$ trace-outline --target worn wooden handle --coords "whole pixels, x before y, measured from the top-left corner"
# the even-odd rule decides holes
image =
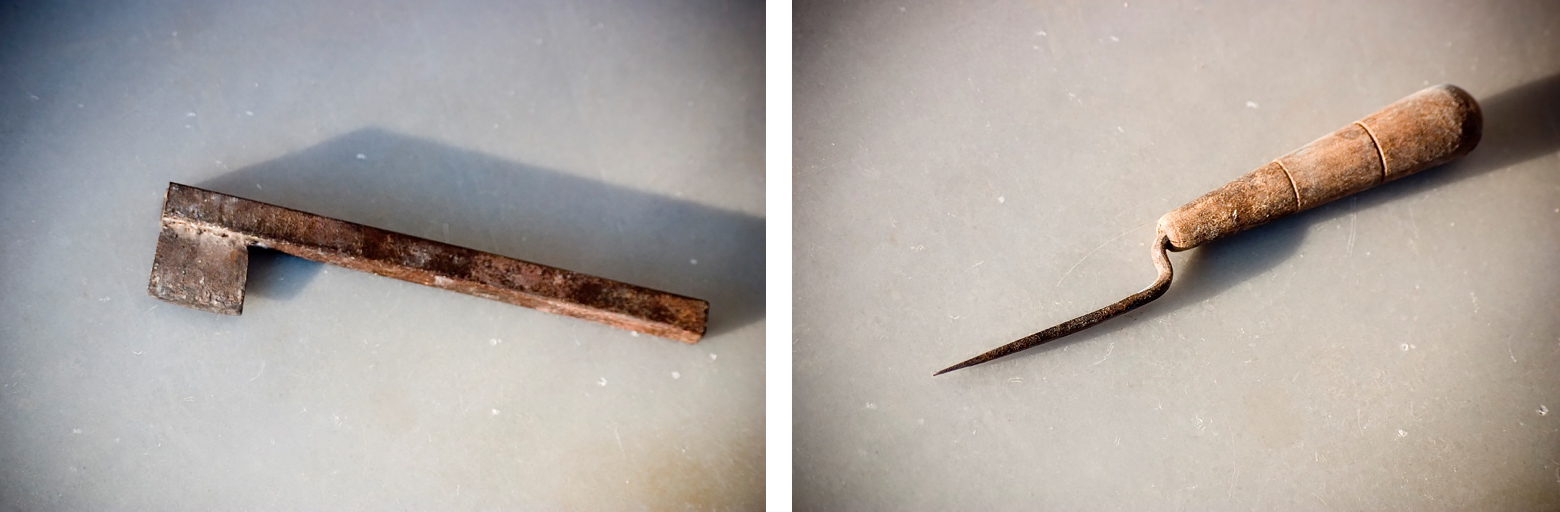
[[[1465,90],[1445,83],[1419,91],[1341,129],[1308,144],[1162,216],[1157,228],[1168,237],[1171,250],[1184,250],[1292,214],[1461,157],[1478,145],[1482,129],[1482,114],[1476,101]]]

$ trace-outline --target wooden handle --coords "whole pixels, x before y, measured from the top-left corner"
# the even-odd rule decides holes
[[[1167,236],[1172,251],[1186,250],[1296,212],[1302,211],[1461,157],[1473,149],[1481,138],[1482,116],[1478,104],[1465,90],[1445,83],[1419,91],[1341,129],[1308,144],[1164,215],[1158,222],[1159,230]]]

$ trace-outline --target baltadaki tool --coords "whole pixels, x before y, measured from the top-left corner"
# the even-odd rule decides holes
[[[937,372],[934,376],[1007,356],[1067,336],[1131,311],[1160,297],[1169,289],[1173,272],[1166,251],[1182,251],[1373,187],[1464,156],[1478,144],[1482,130],[1482,117],[1479,105],[1465,90],[1446,84],[1426,88],[1273,161],[1159,218],[1151,256],[1159,274],[1151,286],[1114,304],[1028,336]]]
[[[249,246],[269,248],[297,257],[609,325],[618,328],[694,344],[705,333],[708,305],[705,301],[325,217],[170,182],[163,207],[160,232],[148,288],[149,295],[180,306],[234,316],[242,312]]]

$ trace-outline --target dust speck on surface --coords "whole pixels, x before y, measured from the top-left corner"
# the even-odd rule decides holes
[[[1114,42],[1118,42],[1121,40],[1116,36],[1110,36],[1110,39]]]
[[[493,415],[495,416],[500,414],[500,410],[496,409],[491,409],[491,415]]]
[[[1124,133],[1124,128],[1120,126],[1117,126],[1117,129],[1119,133]]]
[[[1409,434],[1404,430],[1400,429],[1398,431],[1398,437],[1401,438],[1405,437]]]
[[[690,259],[690,265],[697,265],[698,263],[696,259]]]
[[[82,429],[78,428],[73,428],[72,430],[72,434],[82,434]]]
[[[634,331],[630,331],[630,335],[633,337],[639,337],[640,335],[640,333]]]
[[[709,356],[710,360],[713,361],[717,360],[718,356],[714,353],[710,353]]]
[[[493,338],[489,340],[490,345],[495,346],[503,342],[501,339]]]
[[[356,159],[361,160],[366,160],[366,155],[362,153],[358,153],[357,155],[356,153]]]
[[[608,380],[603,377],[602,376],[598,382],[598,385],[604,387],[607,385],[607,381]]]
[[[681,375],[680,372],[674,371],[669,375],[675,380],[680,379]]]
[[[1400,348],[1402,351],[1406,351],[1410,350],[1410,345],[1406,343],[1400,344]]]
[[[245,114],[248,116],[253,116],[254,114],[254,112],[245,110]]]
[[[864,406],[864,408],[870,410],[874,410],[878,409],[878,408],[877,404],[871,402],[867,402]]]
[[[1548,410],[1547,406],[1541,404],[1536,411],[1540,416],[1547,416]]]
[[[999,196],[996,201],[1000,204],[1006,203],[1005,202],[1005,196]]]
[[[197,114],[193,112],[187,112],[186,115],[186,117],[197,117]]]
[[[1248,108],[1255,109],[1259,108],[1259,106],[1256,102],[1252,101],[1247,101],[1244,105]]]

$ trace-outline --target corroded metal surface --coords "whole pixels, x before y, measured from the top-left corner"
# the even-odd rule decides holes
[[[687,343],[696,343],[705,331],[708,305],[705,301],[312,214],[170,182],[162,213],[162,226],[148,289],[151,296],[190,308],[230,315],[241,314],[248,259],[247,246],[265,247],[302,258],[578,318]]]
[[[1168,259],[1169,242],[1167,236],[1160,232],[1153,246],[1152,257],[1158,273],[1156,280],[1149,287],[1118,302],[1037,333],[1025,337],[935,373],[934,376],[1004,357],[1072,334],[1091,327],[1111,318],[1125,314],[1158,298],[1167,291],[1172,281],[1173,271]]]

